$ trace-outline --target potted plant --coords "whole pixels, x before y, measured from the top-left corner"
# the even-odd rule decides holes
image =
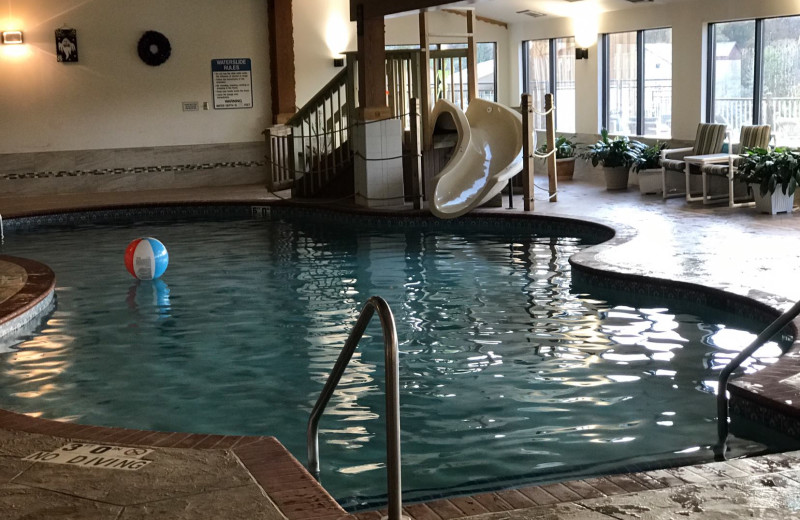
[[[630,143],[631,148],[628,153],[631,161],[631,168],[633,172],[638,174],[638,181],[641,194],[659,194],[662,190],[662,171],[660,165],[660,159],[662,150],[666,148],[667,144],[657,142],[652,145],[647,145],[638,141],[631,140]]]
[[[574,172],[576,150],[578,145],[574,137],[570,138],[563,136],[559,136],[555,139],[554,147],[556,151],[557,173],[557,178],[559,181],[566,180],[572,180]],[[547,143],[540,145],[537,151],[538,154],[547,154]]]
[[[783,212],[791,212],[793,208],[794,193],[800,180],[800,152],[781,147],[771,150],[757,147],[745,150],[739,159],[738,168],[734,174],[735,178],[749,185],[755,199],[756,207],[759,212],[773,214]]]
[[[604,127],[601,131],[601,139],[594,144],[589,146],[587,150],[580,155],[585,159],[591,162],[593,167],[602,166],[606,182],[607,190],[627,190],[629,169],[631,164],[631,155],[627,152],[631,151],[631,142],[627,136],[619,136],[609,139],[608,131]]]

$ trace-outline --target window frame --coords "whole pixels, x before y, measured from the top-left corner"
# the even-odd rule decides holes
[[[557,82],[557,41],[563,39],[568,39],[572,38],[574,43],[574,36],[560,36],[549,38],[540,38],[521,41],[521,68],[522,89],[523,93],[528,93],[531,78],[529,76],[529,51],[528,46],[529,42],[540,41],[548,41],[548,69],[549,73],[548,84],[548,90],[553,96],[553,105],[558,107]],[[573,128],[577,128],[577,121],[573,121]],[[574,133],[576,130],[570,130],[565,133]],[[555,131],[562,132],[557,127]],[[574,94],[577,98],[577,89]]]
[[[601,124],[603,128],[609,128],[610,118],[610,38],[611,34],[636,33],[636,57],[637,61],[636,82],[637,103],[636,110],[636,136],[644,136],[645,124],[645,37],[645,32],[669,29],[672,32],[672,26],[666,26],[630,31],[621,31],[613,33],[604,33],[600,36],[601,54]],[[670,133],[672,133],[672,128],[670,124]]]
[[[739,20],[727,20],[708,23],[706,53],[707,51],[706,90],[706,122],[713,122],[715,114],[716,91],[715,93],[716,67],[716,25],[725,23],[753,21],[755,26],[754,33],[753,93],[752,119],[751,125],[760,125],[764,88],[763,82],[764,60],[764,21],[774,19],[795,17],[799,15],[782,16],[754,18]]]

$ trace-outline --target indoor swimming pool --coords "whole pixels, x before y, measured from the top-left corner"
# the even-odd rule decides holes
[[[57,273],[56,303],[37,328],[0,346],[0,407],[52,419],[130,428],[203,433],[275,436],[305,464],[305,429],[309,413],[365,300],[374,294],[383,297],[393,309],[399,335],[403,477],[406,499],[419,499],[538,482],[713,459],[716,378],[722,366],[751,341],[763,324],[693,306],[610,304],[594,294],[573,292],[569,257],[596,242],[589,236],[542,234],[533,223],[465,219],[445,225],[429,219],[372,219],[287,211],[267,219],[156,220],[146,223],[81,223],[7,232],[2,253],[40,260]],[[373,320],[321,422],[320,447],[322,485],[347,508],[379,504],[385,495],[383,399],[383,345],[377,320]],[[161,280],[137,281],[126,272],[122,254],[130,240],[147,236],[157,237],[169,249],[170,265]],[[754,371],[775,361],[788,340],[766,344],[741,370]],[[733,447],[743,452],[761,447],[741,441]]]

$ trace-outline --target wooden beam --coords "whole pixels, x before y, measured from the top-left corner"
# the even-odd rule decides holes
[[[474,11],[470,9],[467,13],[467,31],[469,35],[467,41],[468,44],[467,55],[468,89],[468,103],[477,97],[478,93],[477,68],[477,51],[474,34]]]
[[[476,20],[482,22],[499,26],[505,29],[508,29],[508,23],[498,20],[478,15],[474,15]],[[467,16],[466,10],[449,9],[441,9],[442,12],[444,12],[461,16]]]
[[[358,51],[359,115],[362,120],[373,120],[389,118],[391,114],[386,101],[385,50],[385,30],[383,18],[376,19],[370,18],[360,18],[357,22]]]
[[[443,5],[453,3],[452,0],[394,0],[390,2],[383,0],[350,0],[350,17],[351,21],[357,21],[358,17],[357,8],[361,5],[364,18],[383,18],[390,15],[425,10]]]
[[[430,88],[431,79],[430,74],[430,44],[428,36],[427,13],[422,11],[419,15],[420,47],[420,61],[419,66],[420,88],[420,111],[422,124],[423,150],[427,151],[432,148],[432,141],[428,129],[430,122],[431,103]]]
[[[268,32],[270,60],[270,74],[273,123],[285,123],[296,110],[296,91],[292,12],[292,0],[268,0]]]

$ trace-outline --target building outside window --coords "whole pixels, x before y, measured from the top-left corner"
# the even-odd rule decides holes
[[[732,141],[737,141],[742,125],[769,124],[776,143],[782,146],[800,146],[800,44],[797,37],[800,32],[800,16],[784,17],[709,24],[709,55],[715,58],[709,60],[708,80],[709,91],[707,97],[707,120],[727,124]]]
[[[672,90],[672,32],[669,28],[606,34],[602,38],[603,60],[603,125],[610,133],[620,135],[638,135],[667,138],[671,136]]]
[[[575,48],[574,37],[523,41],[523,82],[525,92],[532,95],[534,106],[541,111],[544,107],[544,97],[546,93],[554,93],[554,97],[556,130],[560,132],[575,132]],[[534,113],[534,127],[541,130],[545,128],[545,116]]]

